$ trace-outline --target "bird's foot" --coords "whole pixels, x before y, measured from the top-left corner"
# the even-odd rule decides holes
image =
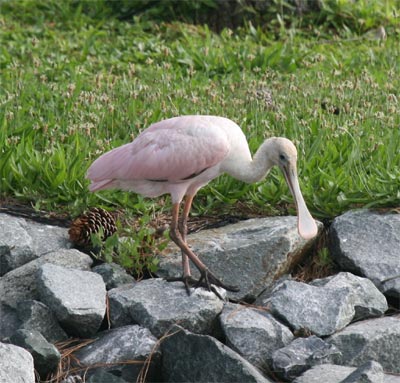
[[[169,282],[177,282],[175,281],[183,282],[187,293],[190,297],[191,293],[190,288],[194,287],[195,289],[197,286],[198,281],[191,276],[189,275],[185,276],[177,277],[166,278],[166,281]]]
[[[201,275],[200,279],[196,283],[195,287],[203,287],[215,293],[219,298],[223,300],[223,299],[215,287],[221,287],[227,291],[236,292],[240,291],[240,287],[233,285],[228,285],[224,283],[214,275],[211,271],[206,268],[205,270],[201,271]]]
[[[222,300],[225,300],[218,291],[216,287],[221,287],[228,291],[234,292],[238,292],[240,290],[238,286],[230,285],[225,284],[216,277],[212,272],[206,269],[201,272],[201,276],[199,280],[192,278],[192,276],[186,276],[170,278],[165,279],[169,282],[180,281],[184,283],[188,295],[190,295],[190,288],[196,288],[201,287],[205,288],[210,291],[211,291]]]

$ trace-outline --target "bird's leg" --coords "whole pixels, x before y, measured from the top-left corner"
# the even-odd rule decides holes
[[[194,196],[186,196],[185,202],[181,216],[181,217],[178,223],[178,228],[182,238],[183,242],[186,243],[187,229],[187,222],[192,203]],[[182,256],[183,276],[184,281],[188,281],[191,277],[191,273],[190,268],[189,259],[186,253],[181,249]],[[189,288],[187,283],[185,283],[187,289]]]
[[[189,258],[188,256],[178,243],[181,242],[186,243],[187,227],[187,219],[190,209],[193,198],[186,197],[184,208],[180,221],[179,218],[179,204],[174,204],[172,210],[172,219],[170,227],[170,236],[173,241],[180,247],[182,256],[182,261],[183,273],[182,277],[174,278],[168,278],[167,281],[182,281],[184,284],[188,295],[190,295],[190,287],[196,283],[197,281],[192,278],[190,269]]]
[[[189,247],[183,239],[178,226],[179,208],[179,204],[177,203],[172,206],[172,219],[170,229],[170,237],[181,250],[193,262],[200,272],[201,276],[200,280],[195,283],[196,287],[202,286],[215,293],[220,297],[220,296],[215,289],[213,289],[211,285],[220,286],[227,290],[235,292],[239,290],[237,286],[226,285],[215,276],[214,275],[197,256]],[[189,276],[184,280],[187,290],[189,284],[195,281]]]
[[[181,218],[177,217],[173,217],[172,221],[173,223],[175,218],[175,226],[177,221],[178,221],[177,225],[179,233],[184,243],[186,243],[187,227],[187,221],[191,206],[194,196],[186,196],[185,202],[181,216]],[[192,278],[191,273],[189,259],[186,253],[181,249],[183,273],[182,278],[169,278],[168,281],[174,281],[178,280],[184,282],[188,295],[190,295],[190,288],[196,281]],[[171,223],[171,234],[172,232],[172,225]],[[173,233],[170,237],[172,238]],[[177,242],[174,240],[175,244]]]

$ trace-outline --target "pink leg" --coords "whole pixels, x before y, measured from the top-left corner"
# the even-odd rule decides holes
[[[183,280],[188,293],[190,295],[190,285],[195,285],[195,287],[204,287],[214,292],[218,297],[222,298],[215,288],[210,285],[220,286],[229,291],[239,291],[237,286],[226,285],[217,278],[205,265],[189,247],[183,239],[178,226],[179,212],[179,203],[175,203],[172,208],[172,219],[170,229],[170,237],[181,250],[195,265],[201,273],[201,277],[199,281],[194,281],[190,275],[184,275],[183,278],[171,278],[170,281],[177,280]],[[185,260],[183,260],[184,266],[185,268]]]
[[[194,253],[193,253],[184,240],[180,231],[178,222],[179,218],[179,204],[174,204],[172,208],[172,219],[170,227],[170,237],[177,245],[186,256],[189,257],[196,266],[200,271],[208,269],[206,267]]]
[[[187,227],[187,222],[192,203],[194,196],[187,196],[185,200],[185,202],[182,214],[178,224],[178,228],[182,238],[183,242],[186,243]],[[189,259],[185,252],[183,250],[182,252],[183,277],[184,278],[191,277],[190,265],[189,264]]]

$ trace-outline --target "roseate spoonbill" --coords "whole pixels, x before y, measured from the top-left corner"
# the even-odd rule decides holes
[[[132,142],[114,149],[100,156],[90,167],[87,172],[87,177],[91,182],[89,188],[92,192],[104,189],[117,188],[133,191],[148,197],[155,197],[170,193],[172,201],[172,219],[170,227],[170,237],[181,250],[182,254],[183,275],[179,280],[183,281],[188,293],[190,287],[205,287],[219,295],[211,285],[219,286],[231,291],[239,291],[238,287],[225,284],[214,275],[189,247],[186,241],[187,229],[187,220],[193,199],[199,189],[221,174],[226,173],[242,181],[249,183],[263,179],[274,165],[278,166],[283,172],[296,204],[298,215],[298,230],[300,235],[306,239],[314,237],[319,229],[307,208],[300,190],[297,175],[297,152],[293,143],[285,138],[276,137],[267,139],[252,158],[245,135],[237,124],[225,117],[193,115],[176,117],[155,123],[145,130]],[[198,281],[192,278],[189,263],[189,258],[200,271],[201,276]],[[180,204],[185,197],[182,214],[179,219]]]

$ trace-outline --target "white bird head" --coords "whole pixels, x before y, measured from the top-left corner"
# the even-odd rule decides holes
[[[274,137],[267,140],[269,144],[269,148],[268,153],[269,159],[272,163],[272,164],[281,168],[290,164],[294,166],[296,170],[297,158],[297,150],[294,144],[288,139],[281,137]]]
[[[282,171],[292,194],[297,208],[298,216],[298,231],[301,236],[306,239],[310,239],[316,236],[318,232],[318,228],[315,221],[308,210],[301,192],[298,180],[297,171],[297,151],[295,145],[288,139],[280,137],[275,137],[268,140],[268,158],[272,165],[278,166]]]

